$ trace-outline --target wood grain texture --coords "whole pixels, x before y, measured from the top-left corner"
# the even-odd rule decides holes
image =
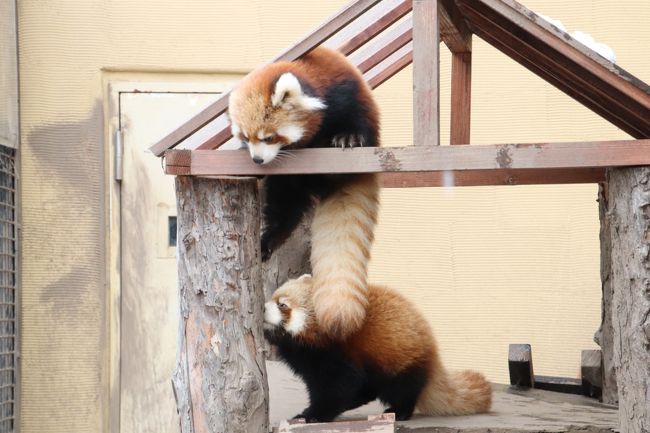
[[[190,174],[200,176],[294,174],[355,173],[447,171],[531,169],[566,169],[633,166],[650,164],[650,139],[642,140],[557,143],[483,145],[465,146],[409,146],[401,147],[338,149],[331,148],[301,149],[292,152],[292,157],[266,166],[254,164],[245,150],[191,151]]]
[[[647,400],[650,393],[650,166],[630,168],[612,169],[608,171],[608,201],[610,208],[608,215],[611,232],[611,274],[613,290],[613,300],[612,304],[614,337],[613,342],[613,355],[617,376],[619,403],[619,416],[621,433],[644,433],[650,431],[650,405]]]
[[[439,122],[440,113],[439,94],[439,35],[438,6],[436,0],[413,0],[413,134],[415,146],[424,146],[439,145],[440,141]]]
[[[355,0],[300,41],[287,49],[271,61],[287,60],[291,61],[298,58],[320,44],[328,38],[382,0]],[[226,92],[220,98],[156,143],[149,149],[157,156],[162,155],[166,149],[170,149],[227,110],[230,92]]]
[[[230,432],[235,433],[266,433],[268,429],[268,391],[264,355],[265,344],[262,329],[264,296],[261,283],[259,223],[260,211],[256,179],[203,179],[179,176],[176,181],[178,220],[178,267],[181,311],[179,325],[179,350],[173,384],[181,420],[181,432],[186,433]]]
[[[451,99],[450,118],[450,144],[454,145],[459,144],[470,144],[471,110],[471,85],[472,55],[471,51],[459,53],[452,53]]]

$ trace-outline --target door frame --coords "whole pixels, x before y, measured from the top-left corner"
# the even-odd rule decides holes
[[[139,73],[109,72],[105,71],[103,75],[104,102],[105,208],[105,240],[107,288],[106,307],[108,321],[107,332],[108,345],[102,377],[106,385],[104,395],[107,402],[104,413],[105,425],[104,431],[112,433],[120,433],[120,411],[121,373],[120,368],[121,352],[121,293],[122,289],[121,272],[122,245],[121,236],[121,181],[115,180],[116,159],[115,138],[121,126],[121,95],[127,93],[222,93],[231,89],[233,85],[243,77],[245,73],[223,73],[205,74],[183,73],[174,74],[166,73]]]

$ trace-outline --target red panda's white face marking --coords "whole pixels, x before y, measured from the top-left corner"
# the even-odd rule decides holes
[[[259,164],[268,164],[280,154],[282,147],[290,145],[311,137],[320,123],[320,111],[326,106],[320,98],[305,94],[297,76],[286,71],[273,81],[264,81],[262,73],[254,74],[243,82],[239,88],[232,92],[229,103],[229,115],[233,135],[246,145],[253,160]]]
[[[313,314],[311,306],[311,276],[305,275],[297,279],[288,281],[276,290],[271,301],[266,302],[264,316],[265,326],[273,328],[280,327],[292,335],[299,335],[305,331],[313,319]]]

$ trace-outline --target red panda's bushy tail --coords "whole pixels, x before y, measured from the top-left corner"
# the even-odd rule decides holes
[[[438,371],[434,371],[434,375],[421,394],[416,405],[416,411],[421,414],[432,415],[467,415],[488,412],[492,402],[492,390],[490,384],[481,373],[468,370],[447,373],[440,367]]]
[[[313,301],[317,321],[322,330],[328,335],[336,339],[343,339],[360,328],[365,320],[368,298],[367,270],[379,205],[379,187],[376,175],[362,175],[319,203],[316,207],[312,224],[312,243],[311,260],[313,279]]]

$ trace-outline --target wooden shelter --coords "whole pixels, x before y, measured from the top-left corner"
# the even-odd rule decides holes
[[[320,44],[337,47],[356,64],[374,89],[409,64],[413,63],[414,145],[378,148],[296,150],[293,158],[268,167],[254,164],[246,151],[217,149],[232,138],[226,117],[228,93],[150,148],[158,156],[164,156],[165,173],[177,176],[179,235],[179,268],[182,302],[181,345],[175,387],[185,431],[210,431],[207,426],[224,425],[226,431],[264,431],[265,375],[261,354],[261,323],[249,320],[250,312],[260,315],[263,301],[259,271],[259,208],[256,183],[245,175],[378,172],[385,187],[442,186],[452,171],[455,186],[590,183],[600,183],[601,235],[601,273],[603,285],[603,322],[599,334],[605,372],[603,398],[607,402],[620,404],[621,429],[624,433],[650,430],[650,407],[647,403],[650,374],[650,186],[650,86],[605,59],[514,0],[356,0],[274,60],[294,60]],[[470,145],[472,34],[481,38],[634,138],[626,141]],[[451,146],[439,146],[439,41],[444,42],[452,54]],[[245,395],[232,402],[221,392],[235,386]]]

